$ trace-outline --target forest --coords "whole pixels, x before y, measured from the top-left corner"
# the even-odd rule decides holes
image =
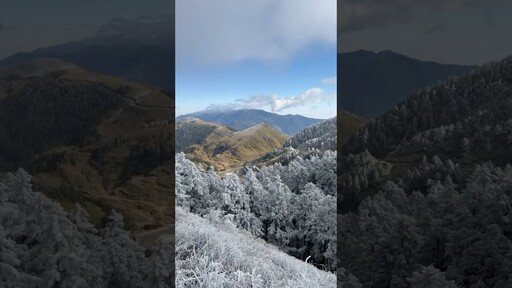
[[[67,287],[71,288],[102,287],[174,287],[174,240],[172,236],[160,236],[152,249],[146,250],[137,243],[133,235],[125,227],[123,216],[114,210],[105,217],[101,227],[95,227],[89,220],[89,216],[82,206],[78,204],[68,213],[58,204],[39,192],[33,190],[30,175],[21,169],[13,173],[7,173],[0,178],[0,284],[4,287]]]
[[[222,287],[334,287],[336,280],[336,210],[337,152],[326,148],[335,147],[336,135],[336,117],[307,128],[293,137],[283,146],[252,162],[248,161],[238,170],[219,174],[212,165],[206,168],[187,159],[184,153],[176,153],[176,203],[177,207],[176,226],[177,256],[176,260],[177,286],[184,287],[194,287],[198,285],[228,285]],[[179,286],[186,281],[192,286]],[[196,263],[200,268],[194,268],[191,263]],[[278,256],[277,251],[288,256]],[[208,245],[203,242],[208,239]],[[223,242],[218,239],[228,239]]]
[[[339,158],[338,197],[338,265],[358,287],[452,287],[469,288],[492,287],[512,287],[512,131],[512,56],[501,61],[489,64],[466,75],[455,77],[419,91],[379,117],[372,119],[342,147]]]
[[[285,166],[278,163],[261,169],[246,166],[242,176],[227,172],[221,178],[212,167],[206,170],[186,159],[183,153],[176,154],[176,204],[195,214],[204,216],[213,214],[224,219],[228,219],[236,226],[280,248],[287,253],[303,261],[310,256],[312,263],[329,271],[336,270],[336,203],[335,199],[336,169],[336,152],[332,151],[314,153],[305,159],[298,157]]]
[[[93,135],[94,130],[101,121],[105,114],[121,105],[121,99],[125,92],[113,90],[105,85],[92,82],[62,79],[57,79],[47,75],[43,77],[35,77],[22,80],[22,87],[16,83],[11,83],[8,89],[8,96],[0,102],[0,169],[5,170],[12,170],[25,165],[36,154],[53,147],[68,145],[82,145],[87,138]]]

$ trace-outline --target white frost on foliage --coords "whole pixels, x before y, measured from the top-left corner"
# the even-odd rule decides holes
[[[336,287],[336,275],[331,273],[320,270],[309,264],[299,260],[280,251],[276,248],[249,234],[225,225],[218,220],[217,224],[186,211],[180,207],[176,207],[176,287],[292,287],[297,288]]]

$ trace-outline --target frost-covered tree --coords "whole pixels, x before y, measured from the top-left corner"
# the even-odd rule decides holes
[[[144,287],[168,288],[174,286],[174,273],[175,269],[174,264],[174,244],[173,239],[169,236],[162,236],[157,239],[152,256],[149,259],[149,263],[146,268],[147,272],[145,274],[147,275],[144,281]]]
[[[304,158],[299,156],[286,163],[277,163],[261,169],[253,167],[245,167],[240,175],[226,172],[221,178],[212,168],[205,171],[198,168],[181,153],[176,155],[177,193],[181,194],[180,199],[188,199],[184,201],[178,201],[178,206],[188,207],[191,212],[205,216],[215,222],[230,222],[239,228],[261,237],[268,242],[278,246],[288,253],[303,260],[310,256],[314,264],[332,271],[336,270],[336,206],[335,196],[336,174],[336,152],[312,150]],[[198,190],[207,191],[201,195],[197,194]]]
[[[102,229],[103,243],[104,248],[102,257],[102,261],[107,264],[104,270],[103,277],[108,287],[143,287],[143,281],[142,274],[144,254],[142,248],[137,244],[128,231],[124,230],[124,223],[122,215],[113,210],[108,216],[106,227]]]
[[[145,257],[141,247],[137,244],[129,232],[125,230],[121,214],[114,213],[110,214],[106,226],[99,231],[90,221],[87,212],[78,204],[68,212],[43,194],[32,190],[31,177],[23,169],[13,173],[8,173],[0,179],[0,286],[4,287],[156,287],[155,283],[162,282],[172,288],[171,280],[174,271],[172,253],[174,247],[171,239],[167,238],[160,241],[153,251],[152,258]]]
[[[416,288],[455,288],[459,287],[454,281],[446,280],[443,273],[438,270],[431,265],[427,267],[422,267],[417,271],[415,271],[411,277],[407,279],[411,287]]]

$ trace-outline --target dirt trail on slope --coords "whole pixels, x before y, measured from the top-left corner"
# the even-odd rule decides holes
[[[159,106],[143,104],[139,103],[138,100],[139,98],[143,98],[154,92],[154,90],[149,90],[142,92],[138,95],[134,97],[123,95],[121,97],[129,101],[135,106],[142,108],[150,109],[163,110],[174,110],[174,108],[169,106]]]

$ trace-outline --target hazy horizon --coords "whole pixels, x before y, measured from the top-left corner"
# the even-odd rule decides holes
[[[300,114],[294,113],[279,113],[268,111],[263,109],[255,108],[215,108],[211,109],[199,110],[188,113],[182,114],[177,115],[179,114],[174,115],[177,117],[184,116],[191,114],[203,112],[207,113],[212,112],[219,112],[219,113],[223,112],[227,112],[241,110],[257,110],[264,111],[270,113],[277,114],[283,116],[288,116],[286,115],[295,116],[300,116],[322,120],[326,120],[333,117],[322,118],[318,118],[310,117]],[[333,116],[334,117],[337,115]]]

